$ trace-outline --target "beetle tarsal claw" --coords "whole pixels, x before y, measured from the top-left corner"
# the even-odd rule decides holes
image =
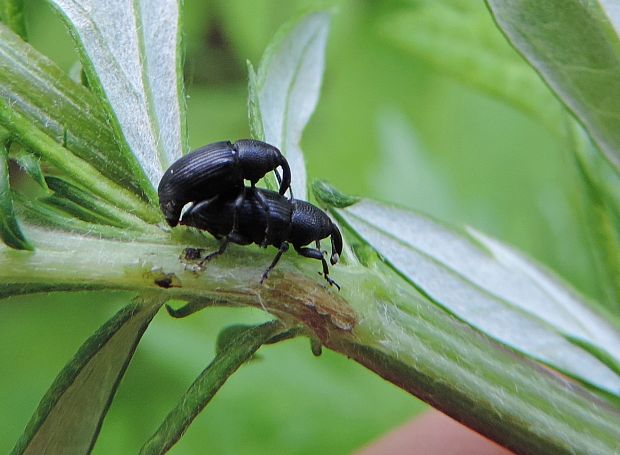
[[[200,259],[202,254],[204,250],[205,249],[188,247],[183,250],[180,256],[180,259],[184,261],[195,261]]]
[[[204,269],[205,268],[197,264],[185,264],[184,266],[184,270],[187,271],[197,274],[203,271]]]
[[[341,289],[341,287],[332,279],[327,275],[325,275],[325,278],[328,283],[332,286],[335,286],[338,290],[339,292]]]

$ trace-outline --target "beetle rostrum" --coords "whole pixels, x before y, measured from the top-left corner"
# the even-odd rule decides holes
[[[170,166],[161,179],[158,189],[160,207],[169,225],[173,227],[177,225],[183,208],[187,203],[203,201],[219,195],[224,196],[237,197],[236,205],[241,204],[244,192],[244,180],[249,180],[252,187],[269,172],[274,171],[280,184],[279,194],[283,196],[290,187],[291,174],[288,162],[277,148],[262,141],[249,140],[240,140],[233,144],[228,141],[219,142],[206,145],[182,157]],[[266,216],[266,202],[261,200],[259,195],[259,202]],[[282,167],[282,177],[277,172],[277,167]]]
[[[279,193],[254,187],[245,187],[242,203],[237,205],[235,199],[218,196],[193,204],[183,215],[180,224],[194,227],[208,232],[220,241],[220,248],[200,261],[200,266],[225,252],[229,242],[245,245],[253,243],[264,246],[271,245],[279,249],[270,266],[262,274],[261,283],[264,282],[290,244],[294,247],[295,251],[302,256],[322,261],[323,275],[329,284],[341,288],[329,276],[329,269],[323,253],[320,248],[320,240],[331,237],[332,253],[330,259],[332,265],[337,263],[342,252],[343,245],[340,231],[324,211],[306,201],[285,198]],[[268,217],[264,216],[264,211],[261,200],[266,201]],[[313,242],[315,247],[306,247]]]

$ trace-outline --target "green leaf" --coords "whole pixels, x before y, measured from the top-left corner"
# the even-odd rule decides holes
[[[68,199],[55,197],[32,200],[18,193],[13,193],[20,216],[26,219],[30,224],[57,231],[62,230],[74,233],[80,233],[85,236],[90,236],[129,241],[147,240],[161,242],[170,236],[154,226],[148,231],[105,225],[106,218],[83,207]]]
[[[145,330],[163,302],[157,298],[144,298],[141,302],[129,305],[120,311],[83,344],[74,357],[60,373],[42,400],[27,426],[25,431],[13,450],[12,454],[66,453],[85,454],[92,450],[103,421],[122,377]]]
[[[182,66],[179,40],[180,34],[180,15],[177,1],[142,1],[119,0],[104,2],[93,0],[82,1],[70,0],[49,0],[68,22],[82,54],[82,64],[88,76],[90,86],[99,96],[110,117],[118,141],[134,154],[151,183],[152,187],[157,187],[164,170],[182,155],[182,150],[186,140],[182,79]]]
[[[620,81],[618,69],[620,65],[620,14],[616,3],[611,1],[549,0],[486,0],[498,24],[512,44],[518,49],[560,98],[583,124],[599,148],[620,172],[620,108],[617,101],[620,97]]]
[[[354,204],[360,200],[359,198],[345,194],[341,192],[327,182],[325,181],[320,180],[313,182],[313,191],[317,198],[326,204],[338,208],[344,208]]]
[[[24,235],[20,228],[13,209],[13,201],[10,189],[8,162],[8,151],[3,138],[0,138],[0,237],[4,243],[13,248],[25,250],[32,250],[33,248]]]
[[[251,134],[253,138],[263,141],[265,140],[265,135],[260,106],[257,83],[257,76],[253,66],[250,61],[247,61],[248,77],[248,116]]]
[[[57,177],[46,177],[46,183],[50,189],[54,192],[56,198],[71,202],[87,210],[95,215],[96,219],[94,222],[98,222],[126,229],[132,229],[142,231],[154,231],[156,228],[137,217],[110,204],[98,198],[69,182]]]
[[[483,6],[476,1],[465,5],[451,1],[439,1],[420,4],[390,14],[379,20],[379,32],[389,40],[406,51],[463,82],[503,100],[539,120],[552,133],[563,137],[566,133],[564,109],[536,73],[501,36]]]
[[[271,321],[258,326],[249,327],[237,332],[232,340],[224,346],[224,350],[219,352],[211,363],[198,377],[183,396],[175,408],[171,411],[155,433],[147,440],[139,453],[146,455],[162,454],[167,452],[180,438],[187,429],[196,416],[200,413],[226,381],[241,365],[250,359],[261,346],[267,342],[283,328],[279,321]]]
[[[23,41],[6,27],[0,24],[0,98],[14,111],[52,139],[75,155],[98,169],[103,175],[122,184],[140,195],[145,194],[156,202],[156,196],[142,170],[132,154],[119,149],[116,143],[105,114],[99,106],[98,101],[88,89],[72,80],[54,63]]]
[[[598,269],[599,283],[605,294],[605,302],[608,308],[616,314],[620,311],[620,198],[620,176],[614,172],[608,161],[603,158],[588,136],[578,124],[573,123],[573,148],[578,176],[582,184],[579,188],[580,192],[578,199],[581,218],[583,226],[591,242],[590,252]]]
[[[63,172],[67,176],[87,188],[93,193],[108,201],[149,222],[155,222],[161,220],[161,214],[155,206],[149,205],[137,195],[121,186],[117,183],[105,177],[95,168],[83,160],[77,157],[40,130],[31,122],[17,111],[12,109],[10,102],[0,97],[0,122],[18,138],[21,143]]]
[[[50,192],[44,177],[40,162],[40,158],[35,155],[20,145],[13,143],[10,152],[10,157],[20,168],[24,172],[31,177],[34,182],[46,193]]]
[[[464,232],[457,232],[416,212],[365,200],[336,212],[338,217],[371,246],[396,270],[427,297],[459,318],[499,341],[563,372],[610,393],[620,396],[620,377],[605,364],[568,340],[564,336],[582,339],[604,351],[616,359],[620,359],[620,335],[612,325],[589,308],[584,299],[542,268],[511,248],[471,228]]]
[[[27,39],[27,34],[23,11],[24,7],[24,3],[23,0],[0,0],[0,19],[17,34],[25,40]]]
[[[232,347],[234,347],[237,339],[240,336],[246,331],[254,327],[255,326],[244,324],[235,324],[224,327],[218,334],[216,340],[215,347],[215,351],[216,355],[222,354],[229,350]]]
[[[286,157],[290,165],[295,197],[302,199],[307,199],[307,184],[304,158],[300,146],[302,133],[317,104],[325,65],[325,51],[331,15],[325,11],[306,15],[296,21],[285,25],[279,30],[262,57],[257,76],[250,70],[250,106],[258,102],[259,109],[250,109],[250,123],[253,134],[260,134],[262,124],[265,141],[279,148]]]

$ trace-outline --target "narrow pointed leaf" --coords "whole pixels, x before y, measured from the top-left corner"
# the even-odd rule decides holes
[[[567,340],[565,336],[582,339],[608,353],[616,359],[620,359],[620,334],[605,320],[590,309],[581,297],[550,274],[514,250],[472,229],[462,233],[454,231],[418,213],[366,200],[361,201],[337,212],[338,216],[363,239],[375,248],[380,255],[431,300],[490,336],[532,357],[610,393],[620,396],[620,376],[606,365],[586,351]]]
[[[225,382],[242,364],[251,359],[258,349],[267,342],[283,328],[279,321],[272,321],[261,325],[247,328],[237,333],[204,371],[198,377],[183,396],[175,408],[171,411],[158,429],[143,446],[140,453],[144,455],[165,454],[180,438],[194,419],[212,399],[217,391],[223,386]]]
[[[482,4],[474,1],[465,6],[446,2],[427,2],[392,13],[379,21],[379,32],[389,40],[406,51],[463,82],[503,100],[539,120],[550,132],[561,136],[565,136],[565,110],[538,75],[509,44],[505,42]]]
[[[11,159],[14,160],[21,170],[27,174],[38,185],[39,185],[44,192],[49,193],[49,189],[45,180],[40,162],[40,158],[29,152],[22,147],[19,147],[15,154],[11,149],[10,154]]]
[[[620,11],[616,2],[608,0],[594,1],[566,0],[486,0],[499,26],[513,45],[517,48],[582,123],[606,157],[620,172],[620,108],[617,101],[620,97]]]
[[[117,140],[134,154],[153,187],[157,186],[163,172],[170,164],[181,156],[185,137],[184,103],[182,99],[182,88],[179,37],[180,16],[177,1],[145,1],[115,0],[110,2],[65,0],[49,0],[67,20],[82,53],[82,62],[92,89],[99,95],[111,118]]]
[[[52,139],[78,157],[95,167],[104,175],[111,179],[116,180],[139,194],[146,194],[152,199],[156,196],[152,189],[149,193],[150,184],[132,153],[119,149],[105,115],[96,98],[85,86],[75,82],[54,63],[31,46],[23,41],[6,27],[0,24],[0,98],[15,111]]]
[[[106,178],[94,167],[82,159],[72,154],[64,147],[55,141],[17,111],[12,108],[11,103],[0,97],[0,122],[24,145],[61,171],[70,178],[81,184],[93,193],[114,204],[148,221],[154,222],[161,220],[161,214],[155,206],[148,204],[136,194],[128,190],[115,181]]]
[[[248,74],[248,113],[251,136],[260,140],[265,140],[265,135],[261,111],[260,110],[260,104],[257,83],[257,77],[253,65],[248,60],[247,64]]]
[[[618,199],[620,188],[620,176],[614,172],[609,164],[595,147],[588,136],[576,123],[573,138],[573,147],[578,175],[581,181],[580,204],[580,209],[581,220],[592,244],[590,251],[598,270],[599,286],[604,290],[606,306],[617,315],[620,308],[620,203]]]
[[[18,214],[31,224],[53,230],[62,230],[73,233],[80,233],[85,236],[130,241],[135,241],[147,238],[160,242],[170,237],[153,226],[152,230],[146,231],[116,227],[112,225],[98,224],[104,221],[100,214],[94,213],[70,200],[56,197],[50,202],[48,197],[40,200],[32,200],[18,193],[13,193],[17,206]]]
[[[130,305],[120,311],[83,344],[75,356],[60,373],[42,400],[13,451],[13,455],[25,454],[62,453],[88,454],[92,449],[104,418],[123,375],[145,330],[161,305],[161,300],[146,299],[142,302]]]
[[[0,136],[0,237],[5,244],[16,249],[33,250],[32,246],[25,237],[20,228],[13,208],[13,200],[10,188],[8,164],[8,151],[3,139]]]
[[[254,75],[250,71],[250,107],[258,100],[260,119],[256,111],[250,109],[250,122],[253,134],[260,134],[260,124],[264,133],[264,138],[259,138],[279,148],[286,157],[290,164],[295,197],[302,199],[307,197],[307,185],[305,164],[300,145],[302,133],[317,104],[325,65],[325,51],[330,21],[330,14],[326,12],[309,14],[279,30],[262,58],[254,86]]]
[[[145,231],[153,231],[157,229],[152,225],[145,222],[133,215],[112,205],[69,182],[60,178],[51,176],[46,178],[46,184],[55,194],[57,198],[72,202],[86,209],[100,217],[100,222],[121,228],[128,229],[133,229]]]

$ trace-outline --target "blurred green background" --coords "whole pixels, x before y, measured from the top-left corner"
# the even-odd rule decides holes
[[[320,103],[302,139],[310,177],[326,179],[344,191],[398,203],[420,210],[453,224],[469,224],[522,249],[561,274],[589,296],[599,296],[573,202],[574,180],[571,157],[541,126],[515,110],[456,81],[392,44],[376,24],[385,14],[413,5],[413,1],[339,1],[328,45],[326,70]],[[253,453],[348,453],[419,413],[425,405],[353,363],[330,352],[313,359],[307,340],[295,340],[261,349],[261,359],[242,368],[224,387],[171,453]],[[256,64],[277,27],[317,2],[297,0],[214,0],[184,3],[188,121],[191,147],[214,141],[249,137],[246,107],[246,58]],[[0,304],[0,454],[10,450],[51,381],[87,337],[132,297],[126,294],[81,294],[15,298]],[[215,336],[226,324],[266,320],[257,310],[206,310],[185,320],[173,320],[162,311],[146,333],[106,419],[95,453],[135,453],[189,384],[213,357]],[[43,1],[29,0],[26,12],[32,44],[68,71],[75,65],[78,56],[60,21]],[[480,15],[491,21],[480,1]]]

